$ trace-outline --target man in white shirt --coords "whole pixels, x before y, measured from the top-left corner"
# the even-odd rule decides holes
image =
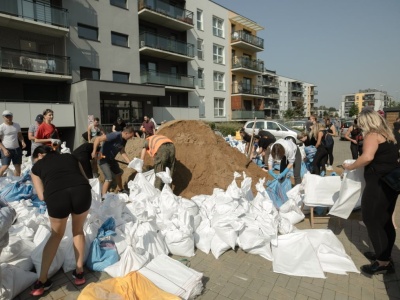
[[[5,123],[0,124],[0,141],[1,161],[0,176],[3,176],[4,173],[8,168],[11,162],[12,162],[15,168],[14,176],[20,176],[21,171],[22,155],[22,150],[19,144],[20,141],[22,148],[26,147],[22,134],[20,126],[18,123],[13,122],[13,114],[10,110],[5,110],[2,114]]]

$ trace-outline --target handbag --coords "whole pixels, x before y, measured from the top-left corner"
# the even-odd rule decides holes
[[[381,180],[386,183],[389,187],[395,191],[400,192],[400,166],[392,171],[381,177]]]

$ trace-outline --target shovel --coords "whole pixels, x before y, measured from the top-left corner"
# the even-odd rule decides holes
[[[251,154],[253,147],[253,143],[255,130],[256,122],[257,118],[255,117],[254,119],[254,123],[252,129],[252,133],[250,142],[249,147],[248,153],[246,153],[246,157],[249,159],[245,166],[247,168],[252,161]]]

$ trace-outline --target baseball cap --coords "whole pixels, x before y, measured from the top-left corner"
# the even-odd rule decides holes
[[[40,114],[38,116],[37,114],[35,121],[40,123],[43,122],[43,116],[44,115]]]
[[[2,114],[2,116],[13,116],[13,113],[12,112],[8,110],[4,110]]]

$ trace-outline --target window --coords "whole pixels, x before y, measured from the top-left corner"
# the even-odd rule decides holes
[[[197,29],[199,30],[203,30],[203,11],[198,9],[197,12]]]
[[[224,79],[224,73],[218,72],[214,72],[214,90],[219,91],[223,91],[225,90]]]
[[[225,99],[221,98],[214,98],[214,116],[217,117],[224,117],[225,115],[224,105]]]
[[[111,39],[112,45],[120,46],[124,47],[128,47],[128,35],[118,33],[114,32],[111,32]]]
[[[198,87],[200,88],[204,88],[204,69],[200,68],[198,68]]]
[[[214,44],[213,47],[213,59],[214,63],[223,64],[224,64],[224,47],[219,45]]]
[[[113,81],[117,82],[121,82],[128,83],[129,81],[129,73],[128,73],[113,71]]]
[[[214,16],[213,19],[213,35],[216,36],[220,37],[224,37],[224,29],[223,31],[224,22],[223,20],[219,18]]]
[[[114,6],[117,6],[123,8],[127,8],[126,0],[110,0],[110,4]]]
[[[198,59],[203,60],[204,60],[203,45],[203,40],[201,39],[197,39],[197,53]]]
[[[81,38],[98,41],[98,28],[78,23],[78,37]]]
[[[100,80],[100,70],[98,69],[84,67],[80,67],[80,78],[81,80],[88,79]]]

